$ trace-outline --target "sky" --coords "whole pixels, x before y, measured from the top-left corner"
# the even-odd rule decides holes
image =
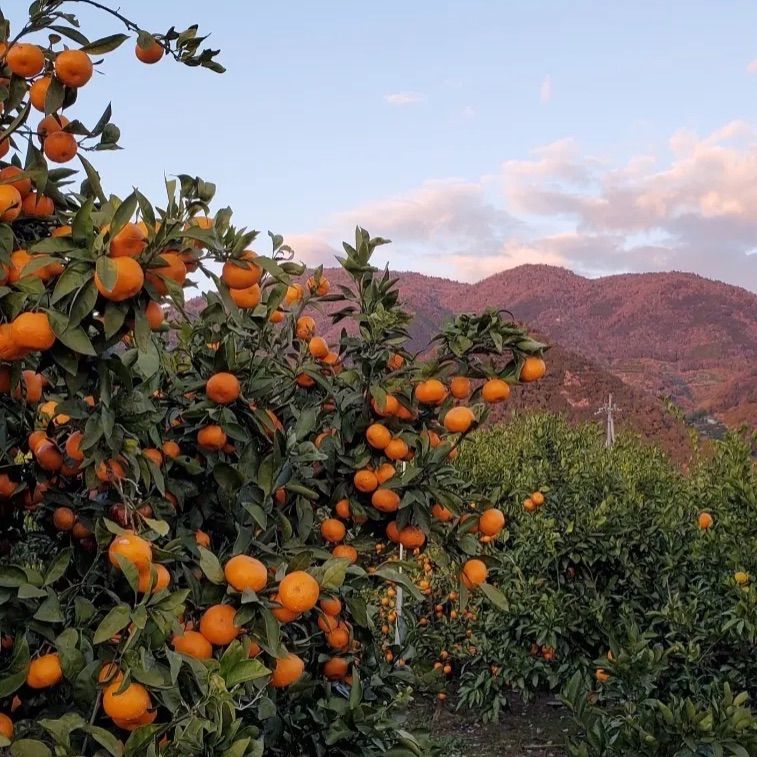
[[[111,98],[124,152],[95,155],[107,189],[125,195],[134,184],[160,203],[163,177],[187,172],[218,184],[216,207],[232,206],[237,224],[263,231],[259,253],[269,250],[265,231],[281,232],[304,262],[330,264],[357,224],[394,242],[377,259],[394,267],[471,282],[525,262],[559,265],[589,276],[638,271],[683,270],[757,290],[757,7],[752,1],[506,2],[502,0],[383,0],[379,3],[293,0],[286,3],[180,0],[121,0],[119,9],[152,32],[198,23],[228,70],[223,76],[162,61],[153,67],[136,62],[131,44],[107,56],[95,82],[82,91],[76,114],[92,123]],[[91,36],[115,32],[114,21],[72,2]]]

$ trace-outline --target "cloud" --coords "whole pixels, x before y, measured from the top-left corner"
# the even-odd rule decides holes
[[[541,103],[547,103],[551,100],[552,96],[552,82],[551,77],[548,73],[544,78],[540,86],[539,93],[539,98]]]
[[[462,117],[467,120],[474,118],[477,114],[477,110],[471,105],[467,105],[463,107],[461,113]]]
[[[390,105],[399,107],[416,104],[425,101],[425,96],[421,93],[413,91],[403,91],[399,92],[386,94],[384,96],[385,101]]]
[[[633,271],[685,270],[757,290],[757,183],[757,129],[742,121],[732,121],[704,136],[680,129],[653,151],[631,155],[619,164],[584,152],[575,140],[566,139],[538,147],[525,159],[505,161],[498,170],[474,180],[458,179],[430,180],[411,190],[331,215],[319,230],[287,239],[309,263],[332,262],[341,237],[357,224],[396,243],[381,250],[395,270],[409,269],[471,281],[519,264],[538,262],[564,266],[588,276]]]
[[[757,59],[753,59],[753,60],[749,62],[746,68],[747,73],[752,74],[757,74]]]

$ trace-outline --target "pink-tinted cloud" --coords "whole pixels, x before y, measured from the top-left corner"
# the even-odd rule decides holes
[[[395,106],[406,106],[419,103],[425,100],[425,96],[421,93],[413,91],[401,91],[403,92],[389,93],[384,96],[385,101],[390,105]]]
[[[387,250],[392,265],[471,280],[526,262],[541,262],[564,266],[588,274],[671,269],[691,271],[757,290],[757,188],[757,129],[736,120],[705,136],[680,130],[656,151],[632,156],[620,166],[584,153],[575,141],[567,139],[535,149],[528,159],[505,161],[500,172],[471,181],[458,179],[428,181],[408,192],[336,214],[321,228],[292,245],[311,262],[331,262],[339,238],[357,224],[396,242]]]

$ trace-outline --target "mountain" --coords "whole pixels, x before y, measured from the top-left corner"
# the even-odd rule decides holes
[[[732,426],[744,422],[757,426],[757,295],[743,289],[684,272],[629,274],[587,279],[560,268],[543,265],[524,265],[495,275],[473,285],[462,286],[448,305],[454,311],[479,307],[481,303],[510,309],[516,317],[543,331],[555,341],[606,367],[626,382],[656,396],[667,395],[688,414],[709,413]]]
[[[395,273],[404,307],[413,313],[410,349],[423,350],[444,320],[459,312],[479,311],[486,307],[506,309],[552,345],[547,357],[548,375],[534,387],[519,387],[505,406],[497,409],[498,418],[527,407],[561,412],[575,420],[589,420],[611,392],[620,409],[615,427],[627,427],[660,443],[680,460],[688,445],[688,429],[658,397],[667,395],[692,419],[713,418],[731,427],[744,423],[757,427],[757,296],[740,288],[682,272],[629,274],[587,279],[557,266],[522,265],[471,284],[410,272]],[[324,314],[317,318],[321,333],[334,344],[344,324],[332,325]],[[324,273],[334,286],[349,283],[343,269],[326,269]],[[326,304],[324,312],[337,308]]]

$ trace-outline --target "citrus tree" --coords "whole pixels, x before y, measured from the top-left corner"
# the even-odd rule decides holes
[[[87,754],[209,755],[422,753],[423,743],[397,725],[396,707],[407,700],[412,677],[390,647],[372,643],[393,614],[376,592],[381,585],[419,591],[392,544],[420,554],[429,543],[441,544],[462,596],[479,589],[496,604],[502,594],[487,583],[487,540],[472,537],[474,526],[493,536],[503,529],[504,517],[452,464],[460,443],[485,417],[485,402],[505,401],[512,385],[544,374],[543,347],[498,312],[460,318],[445,328],[426,361],[406,351],[408,316],[399,305],[395,282],[369,262],[378,240],[359,229],[340,262],[350,283],[333,289],[320,268],[307,277],[280,236],[271,234],[268,255],[251,251],[258,232],[234,226],[230,209],[211,212],[214,185],[185,175],[166,182],[166,197],[158,208],[137,190],[124,199],[106,193],[96,169],[82,153],[117,147],[119,133],[108,108],[92,128],[73,118],[77,96],[106,54],[131,38],[138,63],[155,64],[164,57],[222,72],[194,28],[152,35],[104,4],[77,0],[111,15],[127,32],[90,42],[63,1],[33,2],[26,19],[1,23],[0,236],[0,629],[0,740],[14,755]],[[189,317],[183,297],[193,274],[207,284],[199,317]],[[331,345],[317,332],[329,320],[345,327]],[[463,514],[471,501],[482,511],[471,520]]]

